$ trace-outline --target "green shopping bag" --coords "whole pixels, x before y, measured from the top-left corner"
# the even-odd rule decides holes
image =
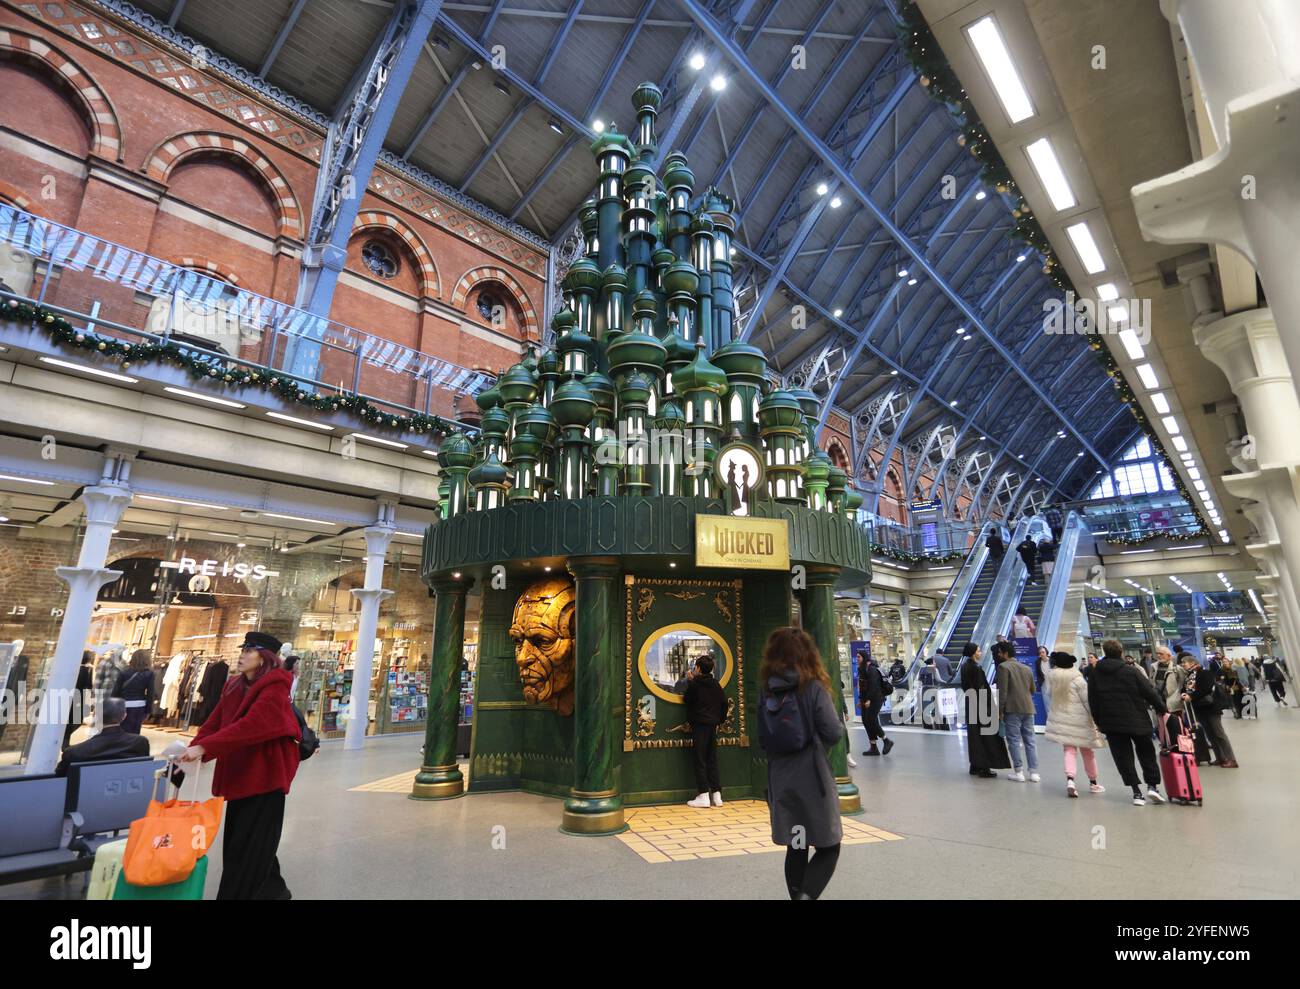
[[[198,859],[194,868],[188,878],[176,883],[159,886],[136,886],[127,881],[124,872],[119,871],[112,899],[117,900],[202,900],[203,896],[208,864],[208,856],[204,855]]]

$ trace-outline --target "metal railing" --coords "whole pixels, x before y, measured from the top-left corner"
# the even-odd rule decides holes
[[[975,530],[972,523],[964,521],[945,522],[919,526],[906,526],[865,512],[872,526],[872,546],[878,551],[900,553],[937,559],[948,559],[957,554],[965,553],[971,544],[971,535]]]
[[[35,304],[63,316],[85,333],[132,343],[169,341],[218,366],[224,363],[265,368],[289,375],[322,394],[358,394],[380,408],[403,414],[425,413],[457,421],[465,399],[488,383],[488,376],[355,328],[0,203],[0,245],[6,246],[0,264],[0,294]]]
[[[1042,607],[1037,626],[1037,637],[1040,645],[1046,645],[1049,651],[1055,650],[1067,596],[1070,588],[1074,560],[1081,536],[1089,530],[1077,512],[1071,511],[1066,517],[1057,549],[1053,570],[1044,595]]]

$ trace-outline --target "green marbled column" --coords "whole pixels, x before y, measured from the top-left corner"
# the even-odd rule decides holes
[[[621,730],[623,682],[618,630],[612,609],[620,571],[616,559],[605,557],[570,559],[568,568],[575,578],[577,618],[575,650],[574,785],[570,797],[565,801],[561,831],[582,835],[618,833],[626,829],[621,791],[622,734]]]
[[[809,565],[807,569],[807,586],[804,596],[804,628],[813,639],[819,651],[830,678],[833,704],[838,713],[842,699],[836,632],[834,601],[834,586],[839,574],[839,568]],[[862,809],[858,789],[847,774],[847,736],[829,750],[831,767],[835,776],[841,812],[845,814],[860,813]]]
[[[467,591],[473,580],[445,576],[430,581],[436,595],[434,635],[430,675],[429,699],[424,762],[415,780],[411,795],[412,799],[439,799],[462,796],[465,791],[465,780],[457,764],[456,743],[460,709],[460,669],[462,664]]]

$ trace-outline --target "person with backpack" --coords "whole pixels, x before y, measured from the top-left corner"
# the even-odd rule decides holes
[[[1095,725],[1105,736],[1121,778],[1131,788],[1133,803],[1138,806],[1166,801],[1159,788],[1162,777],[1153,741],[1150,709],[1154,709],[1161,718],[1166,713],[1164,698],[1136,665],[1124,662],[1122,644],[1113,638],[1102,643],[1103,657],[1094,668],[1088,682],[1089,706]],[[1140,779],[1134,764],[1135,753],[1143,771]],[[1145,797],[1141,788],[1142,780],[1148,785]]]
[[[1262,675],[1277,706],[1286,706],[1286,691],[1284,675],[1280,664],[1275,658],[1271,657],[1262,663]]]
[[[1160,645],[1155,648],[1155,660],[1151,674],[1152,682],[1165,699],[1167,713],[1163,719],[1166,731],[1164,736],[1173,740],[1181,731],[1181,715],[1184,705],[1182,696],[1186,675],[1167,646]]]
[[[936,708],[938,703],[937,690],[937,684],[938,676],[933,657],[926,657],[917,677],[920,688],[918,701],[921,711],[923,728],[928,729],[934,729],[936,720]]]
[[[145,717],[151,708],[153,701],[154,676],[151,666],[149,649],[137,649],[133,653],[127,668],[119,674],[111,696],[124,700],[126,710],[120,729],[125,733],[139,735]]]
[[[877,739],[883,739],[883,753],[888,754],[894,743],[886,735],[880,722],[880,715],[884,701],[892,691],[875,661],[871,659],[864,659],[859,666],[859,692],[862,716],[870,747],[862,752],[863,756],[877,756],[882,753],[877,747]]]
[[[1214,764],[1222,768],[1239,768],[1231,743],[1222,724],[1222,714],[1230,705],[1219,683],[1219,667],[1213,660],[1204,668],[1192,653],[1185,653],[1183,667],[1186,673],[1182,696],[1184,703],[1190,705],[1198,721],[1205,731],[1206,737],[1215,757]]]
[[[687,802],[687,806],[695,808],[721,807],[723,803],[717,759],[716,733],[718,725],[725,720],[727,705],[725,693],[713,674],[715,666],[713,656],[706,654],[697,658],[684,694],[684,701],[691,730],[697,793],[695,798]]]
[[[212,783],[212,794],[226,798],[223,845],[223,871],[216,899],[289,899],[293,898],[280,872],[277,854],[283,824],[285,800],[301,759],[302,733],[288,694],[292,676],[280,667],[280,640],[269,634],[255,631],[246,633],[237,664],[238,675],[228,681],[219,701],[179,760],[183,764],[218,760]]]
[[[996,769],[1011,768],[1011,762],[1004,739],[999,735],[999,722],[993,699],[991,687],[981,665],[982,651],[976,642],[968,642],[963,648],[963,661],[960,667],[960,683],[964,700],[970,775],[985,778],[997,778]]]
[[[828,885],[837,864],[842,835],[838,794],[827,751],[843,738],[843,729],[835,713],[830,679],[812,638],[800,628],[788,627],[774,630],[766,645],[759,676],[763,689],[759,707],[759,739],[768,756],[767,796],[774,844],[787,847],[783,872],[791,900],[817,899]],[[809,847],[816,848],[816,855],[809,857]]]

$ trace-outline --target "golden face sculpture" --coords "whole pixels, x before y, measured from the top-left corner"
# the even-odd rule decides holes
[[[549,704],[558,715],[570,716],[574,707],[574,652],[576,595],[572,582],[565,577],[549,577],[532,584],[517,601],[509,634],[515,644],[515,656],[525,700],[532,704]]]

